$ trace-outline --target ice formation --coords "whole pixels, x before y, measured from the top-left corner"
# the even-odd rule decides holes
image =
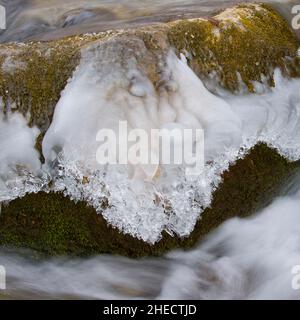
[[[158,91],[151,82],[139,69],[135,58],[119,61],[117,56],[112,56],[117,50],[110,52],[108,47],[95,45],[84,51],[81,62],[62,94],[61,98],[56,107],[52,123],[43,139],[43,154],[46,160],[41,171],[37,153],[33,148],[37,130],[26,127],[24,118],[14,113],[8,121],[2,116],[0,123],[0,136],[8,137],[0,141],[9,145],[18,143],[21,136],[25,139],[18,152],[12,152],[9,147],[2,147],[0,173],[1,181],[0,190],[1,200],[10,200],[29,191],[47,190],[47,180],[52,179],[51,190],[61,191],[75,200],[84,200],[95,208],[112,225],[127,233],[151,243],[158,241],[163,230],[182,236],[188,236],[204,208],[210,204],[213,192],[220,182],[221,173],[233,162],[244,154],[259,141],[263,141],[277,148],[281,154],[292,160],[300,158],[300,132],[299,127],[300,97],[300,80],[285,80],[277,70],[274,78],[276,85],[273,89],[261,87],[261,94],[233,95],[222,91],[218,96],[211,93],[189,67],[182,55],[180,59],[172,52],[168,54],[162,76],[164,81]],[[118,132],[119,121],[126,120],[131,128],[141,128],[147,130],[169,127],[203,129],[205,134],[205,171],[197,177],[186,177],[183,165],[162,165],[155,169],[142,165],[101,165],[95,160],[99,143],[96,138],[99,129],[108,128]],[[7,166],[12,167],[20,163],[26,167],[33,181],[30,187],[20,188],[19,194],[6,192],[12,177],[7,177]],[[5,134],[11,130],[15,132],[15,137]],[[108,203],[107,208],[103,207],[103,203]]]
[[[36,127],[28,128],[27,121],[21,114],[8,112],[5,114],[0,110],[0,183],[0,201],[7,200],[11,198],[17,197],[27,192],[27,187],[31,192],[31,183],[35,184],[39,180],[37,177],[40,172],[41,165],[38,152],[34,147],[39,131]]]

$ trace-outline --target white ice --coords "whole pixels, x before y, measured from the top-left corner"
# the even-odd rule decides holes
[[[162,230],[182,236],[188,236],[204,208],[210,204],[213,192],[220,182],[220,175],[233,162],[259,141],[264,141],[278,149],[280,153],[292,160],[300,158],[300,136],[299,123],[300,101],[300,80],[286,80],[277,70],[275,77],[276,88],[270,89],[262,87],[259,94],[234,95],[222,92],[218,97],[207,90],[203,83],[188,66],[183,55],[180,60],[171,51],[167,57],[166,64],[162,74],[163,80],[160,89],[156,91],[150,80],[140,70],[133,54],[121,51],[113,38],[104,45],[94,45],[84,50],[81,62],[62,94],[61,98],[56,107],[52,123],[43,140],[43,153],[46,160],[43,170],[52,176],[54,190],[63,192],[76,200],[85,200],[104,216],[109,223],[126,233],[152,243],[160,239]],[[140,128],[147,130],[172,127],[200,129],[204,129],[205,137],[205,171],[200,175],[191,179],[187,178],[183,166],[160,165],[159,168],[142,165],[99,165],[96,160],[96,155],[99,144],[96,140],[97,132],[104,128],[114,129],[118,134],[119,120],[128,120],[129,129]],[[103,211],[101,205],[104,200],[109,202],[110,207]],[[32,148],[24,146],[29,153],[33,153]]]
[[[36,149],[34,148],[39,131],[36,127],[28,128],[27,121],[20,113],[13,113],[9,112],[4,115],[4,113],[0,111],[0,194],[0,201],[5,200],[13,195],[17,196],[20,194],[20,190],[15,189],[24,189],[24,180],[22,176],[25,174],[30,174],[37,175],[41,167],[41,164],[39,159],[39,155]]]

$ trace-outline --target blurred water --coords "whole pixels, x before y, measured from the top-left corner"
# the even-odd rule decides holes
[[[0,42],[32,40],[36,39],[41,40],[48,40],[70,35],[101,31],[110,29],[134,27],[151,23],[168,21],[183,18],[187,18],[212,15],[221,9],[240,2],[252,2],[248,0],[243,1],[233,0],[123,0],[67,0],[63,1],[57,0],[51,0],[47,1],[39,0],[1,0],[0,4],[5,6],[7,13],[7,30],[0,32]],[[281,0],[266,0],[265,2],[273,3],[290,22],[291,20],[291,8],[293,4],[297,4],[297,1]]]
[[[285,196],[277,199],[267,208],[248,219],[231,219],[225,223],[196,248],[188,252],[178,251],[172,252],[164,257],[135,260],[117,256],[104,255],[83,259],[67,258],[43,259],[31,251],[0,250],[0,264],[6,268],[7,276],[7,289],[0,292],[0,299],[49,299],[53,298],[64,299],[147,299],[151,298],[162,299],[300,299],[300,290],[292,289],[292,276],[291,271],[294,265],[300,265],[300,234],[299,230],[300,220],[300,174],[297,175],[284,192]]]

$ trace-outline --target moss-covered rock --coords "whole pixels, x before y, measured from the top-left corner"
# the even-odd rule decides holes
[[[250,92],[254,91],[253,81],[266,82],[270,85],[274,84],[273,78],[274,68],[279,67],[284,74],[291,76],[300,76],[300,58],[297,52],[300,45],[298,39],[289,27],[287,22],[268,5],[241,5],[228,9],[211,19],[197,19],[185,21],[179,21],[172,23],[168,32],[169,42],[180,52],[186,52],[191,68],[201,77],[207,77],[215,74],[221,85],[232,91],[236,91],[239,87],[241,80],[246,84]]]
[[[106,32],[94,35],[77,36],[55,41],[20,44],[8,44],[0,46],[0,93],[4,106],[4,113],[8,110],[16,110],[29,117],[29,124],[38,126],[42,131],[37,140],[37,148],[40,149],[43,136],[50,124],[56,103],[81,58],[81,49],[96,41],[100,45],[112,37],[122,45],[138,57],[134,44],[143,42],[143,53],[137,61],[137,65],[149,78],[157,89],[160,85],[162,63],[168,50],[173,47],[177,53],[185,54],[192,69],[202,78],[210,77],[214,74],[221,85],[232,91],[238,90],[240,84],[238,80],[242,79],[250,91],[254,91],[253,81],[266,82],[273,86],[273,68],[278,67],[288,76],[300,76],[300,65],[298,53],[299,42],[293,34],[288,25],[276,12],[264,5],[240,5],[224,12],[210,19],[196,19],[172,22],[128,31]],[[212,204],[202,214],[192,234],[186,240],[164,233],[161,241],[152,245],[122,233],[108,225],[102,216],[82,202],[75,203],[61,194],[45,193],[30,194],[2,206],[0,220],[0,244],[10,246],[29,247],[50,254],[87,254],[109,252],[133,256],[156,255],[177,247],[189,248],[211,230],[227,219],[234,216],[247,216],[262,206],[276,194],[289,177],[298,167],[299,163],[289,163],[274,150],[263,144],[255,146],[244,159],[240,159],[223,174],[223,181],[214,195]]]
[[[223,182],[215,193],[211,207],[206,209],[202,214],[192,234],[187,238],[183,239],[164,233],[162,239],[153,246],[131,236],[122,234],[116,229],[108,225],[101,215],[96,213],[94,209],[81,202],[76,203],[58,193],[46,193],[28,194],[23,198],[17,199],[6,205],[2,205],[0,220],[0,244],[8,246],[27,247],[52,255],[61,254],[68,254],[83,255],[99,253],[116,253],[133,257],[149,255],[159,255],[171,249],[178,248],[189,248],[210,231],[229,218],[236,216],[245,217],[266,204],[273,197],[279,193],[280,189],[287,181],[289,177],[299,169],[299,163],[290,163],[282,157],[274,150],[264,144],[260,144],[253,148],[245,158],[239,160],[223,174]]]
[[[29,116],[29,125],[37,125],[43,132],[49,127],[55,107],[60,97],[61,93],[79,62],[81,57],[80,50],[84,45],[104,36],[102,33],[96,36],[91,35],[71,37],[60,40],[48,42],[36,42],[20,43],[2,44],[0,47],[0,92],[4,105],[4,113],[8,110],[17,110],[25,116]]]
[[[267,82],[273,85],[273,72],[275,67],[280,67],[284,74],[295,77],[300,75],[300,59],[298,55],[299,41],[293,33],[284,19],[272,9],[266,5],[248,4],[231,8],[210,19],[199,19],[183,20],[130,30],[110,31],[91,35],[75,36],[48,42],[13,43],[0,45],[0,95],[4,103],[4,110],[17,110],[25,115],[29,115],[29,124],[38,126],[43,134],[50,124],[55,106],[59,99],[61,93],[79,62],[81,55],[81,49],[95,41],[104,41],[113,37],[126,47],[131,38],[140,38],[151,55],[151,61],[141,61],[139,67],[148,69],[146,73],[153,82],[155,87],[159,86],[162,61],[170,48],[174,48],[178,53],[184,53],[188,58],[189,63],[193,70],[202,78],[214,75],[221,85],[232,91],[236,91],[239,87],[239,75],[250,91],[254,91],[253,81]]]

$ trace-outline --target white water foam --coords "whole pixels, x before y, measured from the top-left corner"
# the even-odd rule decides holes
[[[155,90],[151,82],[139,69],[134,54],[118,49],[118,43],[113,39],[101,45],[94,45],[84,51],[81,62],[62,94],[61,98],[56,107],[52,123],[45,136],[43,143],[43,153],[47,162],[42,168],[53,179],[52,190],[61,191],[75,200],[85,200],[100,212],[110,224],[127,233],[151,243],[160,240],[162,230],[184,237],[189,235],[201,213],[211,202],[212,193],[221,181],[220,175],[236,159],[245,155],[248,150],[259,141],[264,141],[278,149],[280,153],[292,160],[300,158],[300,132],[299,128],[300,94],[299,90],[300,80],[286,80],[276,70],[275,79],[276,87],[272,89],[263,88],[262,94],[237,96],[227,93],[221,97],[214,95],[208,91],[201,81],[188,66],[183,55],[180,60],[170,51],[163,72],[164,83],[159,91]],[[149,181],[130,179],[132,168],[119,165],[100,166],[96,160],[96,152],[99,145],[96,140],[97,131],[103,128],[114,129],[117,134],[119,120],[127,120],[130,128],[157,129],[173,125],[183,128],[202,128],[205,132],[205,156],[206,164],[204,174],[192,179],[187,179],[183,166],[160,166],[160,176]],[[137,166],[132,170],[141,170],[147,176],[147,169]],[[109,206],[104,211],[103,204],[108,202]]]
[[[38,182],[39,178],[37,177],[41,168],[38,151],[34,148],[39,131],[36,127],[28,128],[27,121],[20,113],[13,113],[9,111],[5,114],[0,110],[0,185],[0,202],[6,200],[24,195],[29,191],[32,191],[32,187],[39,189],[40,187]]]

